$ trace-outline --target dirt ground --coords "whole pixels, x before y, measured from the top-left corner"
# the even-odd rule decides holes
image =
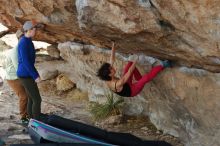
[[[44,82],[39,83],[39,87],[42,97],[42,113],[54,114],[58,115],[85,123],[93,125],[100,125],[93,121],[90,114],[88,110],[88,105],[89,103],[87,98],[83,92],[81,96],[79,91],[75,89],[64,93],[57,91],[56,89],[55,80],[42,81]],[[14,144],[31,144],[32,142],[28,134],[21,125],[16,124],[19,120],[18,102],[18,98],[10,89],[4,80],[4,84],[0,88],[0,137],[5,141],[7,145]],[[147,140],[163,140],[168,142],[174,146],[183,146],[180,141],[176,138],[169,135],[165,135],[160,131],[156,130],[156,129],[150,122],[146,117],[133,117],[124,116],[123,121],[119,124],[110,125],[112,124],[101,126],[109,131],[115,131],[126,132],[131,133],[137,136]]]

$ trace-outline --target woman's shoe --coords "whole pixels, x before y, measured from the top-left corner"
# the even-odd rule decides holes
[[[0,146],[4,146],[5,144],[5,142],[4,141],[0,139]]]
[[[29,121],[29,119],[25,117],[21,118],[21,123],[24,125],[28,125]]]
[[[171,61],[167,60],[163,61],[162,60],[162,64],[164,68],[171,67]]]

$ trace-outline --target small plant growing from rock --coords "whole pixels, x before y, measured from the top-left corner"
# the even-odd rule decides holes
[[[124,101],[122,97],[118,96],[113,96],[115,95],[111,92],[105,95],[107,99],[107,101],[106,102],[102,104],[98,103],[94,103],[90,105],[90,109],[89,109],[95,121],[96,120],[102,120],[110,116],[116,115],[120,115],[122,111],[121,111],[123,104]]]

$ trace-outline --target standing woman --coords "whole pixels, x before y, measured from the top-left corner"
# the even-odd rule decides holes
[[[17,76],[18,76],[28,95],[28,102],[27,109],[28,115],[32,118],[39,120],[40,119],[41,109],[41,101],[42,101],[37,84],[37,83],[41,81],[40,77],[34,65],[36,56],[35,55],[35,48],[32,41],[32,37],[34,37],[36,32],[37,24],[32,21],[26,21],[23,26],[24,35],[20,40],[18,44],[18,65]]]
[[[19,107],[21,119],[21,121],[23,124],[27,124],[28,123],[27,114],[27,106],[28,98],[24,88],[20,82],[16,74],[18,66],[18,50],[17,46],[9,50],[5,53],[5,60],[3,66],[4,69],[6,74],[5,78],[8,84],[13,90],[19,98]],[[20,29],[16,33],[16,38],[17,36],[18,40],[23,36],[23,34]]]

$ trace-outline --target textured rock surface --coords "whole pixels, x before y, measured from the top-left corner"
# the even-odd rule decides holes
[[[56,68],[59,72],[64,73],[73,81],[76,83],[79,88],[88,92],[90,100],[101,100],[104,93],[106,92],[102,82],[98,80],[95,76],[97,69],[103,61],[107,61],[109,55],[106,51],[100,50],[96,47],[83,44],[94,44],[99,47],[110,47],[112,39],[116,41],[118,52],[129,53],[141,53],[162,59],[168,59],[175,60],[178,64],[187,67],[178,67],[172,69],[168,69],[162,73],[152,82],[148,84],[140,96],[132,99],[127,99],[128,105],[126,111],[131,114],[146,114],[157,127],[165,132],[179,137],[187,146],[195,146],[220,145],[220,121],[219,116],[220,102],[219,94],[220,78],[219,73],[212,72],[220,72],[220,51],[218,41],[220,37],[219,18],[219,8],[220,2],[216,0],[212,1],[208,0],[171,0],[167,1],[161,0],[56,0],[51,0],[0,0],[0,21],[12,31],[15,32],[25,20],[33,19],[45,23],[46,27],[38,32],[36,39],[46,41],[55,45],[61,42],[72,41],[83,43],[77,44],[70,42],[59,44],[60,56],[65,60],[53,62],[53,66],[48,62],[43,62],[39,67],[47,67]],[[125,62],[123,56],[119,55],[116,65],[120,70]],[[150,70],[146,66],[145,71]],[[194,68],[203,68],[204,70],[196,69]]]
[[[52,45],[50,46],[48,46],[46,50],[47,50],[48,55],[50,55],[50,56],[55,58],[58,59],[60,58],[60,54],[56,46]]]
[[[41,78],[41,80],[47,80],[55,78],[58,74],[58,71],[56,70],[49,70],[46,68],[40,68],[42,69],[38,70],[38,72]]]
[[[220,75],[217,73],[213,73],[203,70],[184,67],[176,67],[171,69],[167,69],[161,73],[157,78],[145,86],[145,88],[139,96],[134,98],[125,98],[126,104],[125,109],[125,113],[129,115],[139,115],[141,114],[148,115],[157,128],[165,132],[178,137],[187,145],[192,146],[219,145],[219,117],[220,101],[219,97],[220,91]],[[103,83],[96,76],[97,69],[101,64],[102,62],[107,61],[110,51],[103,50],[90,45],[84,45],[70,42],[66,42],[58,45],[61,57],[65,59],[65,61],[59,61],[50,67],[56,67],[61,72],[65,72],[65,74],[69,76],[71,80],[76,81],[77,87],[83,90],[88,91],[89,97],[91,101],[101,101],[104,94],[107,90]],[[125,63],[126,57],[119,54],[117,54],[116,66],[120,76],[122,67]],[[142,72],[146,72],[150,69],[148,63],[143,66],[139,66]],[[38,67],[46,67],[49,62],[45,62]]]
[[[194,0],[190,1],[186,0],[171,0],[168,2],[161,0],[100,0],[59,0],[55,1],[51,0],[46,1],[42,0],[29,1],[23,0],[0,0],[0,20],[8,27],[10,31],[14,31],[21,26],[25,20],[33,19],[45,23],[46,27],[38,33],[36,39],[54,43],[68,41],[81,41],[94,44],[98,46],[110,46],[110,41],[115,40],[119,47],[119,51],[127,53],[130,52],[142,52],[151,56],[176,60],[179,64],[201,68],[216,72],[220,71],[219,67],[220,63],[220,51],[218,41],[220,37],[219,20],[219,14],[220,9],[218,9],[219,1],[202,0],[200,1]]]
[[[56,79],[57,90],[64,91],[66,91],[73,88],[75,85],[68,77],[63,74],[60,74]]]

